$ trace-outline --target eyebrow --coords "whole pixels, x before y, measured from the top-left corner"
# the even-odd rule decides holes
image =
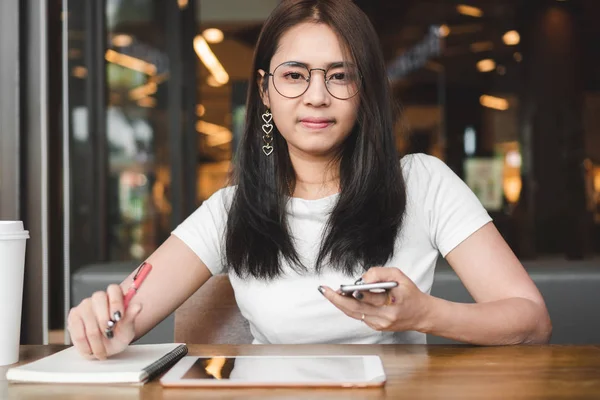
[[[326,70],[332,67],[339,67],[351,64],[352,63],[340,61],[336,61],[325,65],[324,68]],[[312,69],[310,63],[307,63],[299,61],[286,61],[282,63],[285,63],[290,64],[307,67],[308,69]]]

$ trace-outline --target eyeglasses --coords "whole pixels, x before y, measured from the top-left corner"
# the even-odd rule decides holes
[[[308,89],[311,81],[312,71],[322,71],[326,87],[329,93],[334,97],[341,100],[346,100],[356,95],[360,90],[362,78],[357,68],[353,64],[345,63],[339,63],[333,64],[327,69],[317,68],[309,69],[306,65],[296,62],[285,62],[276,67],[273,73],[266,74],[273,77],[273,85],[278,93],[287,98],[296,98],[304,94]]]

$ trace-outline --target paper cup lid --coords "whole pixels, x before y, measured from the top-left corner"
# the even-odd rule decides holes
[[[17,240],[28,239],[30,238],[29,233],[29,231],[20,231],[22,232],[8,233],[0,233],[0,241],[9,240]]]
[[[0,220],[0,234],[6,234],[10,233],[12,234],[17,233],[24,232],[24,226],[22,221],[6,221],[2,220],[1,222]]]

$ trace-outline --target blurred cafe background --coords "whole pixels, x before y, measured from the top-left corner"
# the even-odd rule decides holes
[[[173,228],[226,182],[242,129],[252,56],[261,25],[279,0],[1,0],[0,11],[0,219],[23,219],[32,236],[28,245],[22,343],[63,342],[65,313],[96,283],[123,277],[167,238]],[[397,147],[404,153],[424,152],[441,158],[469,185],[493,217],[498,228],[520,259],[537,265],[558,260],[562,270],[582,262],[599,264],[600,240],[600,0],[354,0],[370,17],[378,33],[394,94],[403,111],[397,123]]]

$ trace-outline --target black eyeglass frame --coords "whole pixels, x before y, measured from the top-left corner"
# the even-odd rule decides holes
[[[348,100],[354,97],[359,93],[362,86],[362,82],[363,78],[362,74],[357,70],[359,79],[358,80],[358,85],[356,93],[346,98],[343,98],[333,95],[329,89],[327,77],[327,73],[330,69],[334,68],[338,68],[340,64],[337,63],[333,64],[326,69],[320,68],[314,68],[310,69],[304,64],[290,61],[286,61],[278,65],[273,71],[273,73],[267,71],[266,75],[273,78],[273,85],[275,89],[280,95],[289,99],[294,99],[299,97],[305,94],[310,87],[312,75],[312,71],[322,71],[325,85],[328,93],[333,97],[340,100]],[[305,68],[308,72],[308,76],[306,80],[308,84],[303,92],[296,96],[287,96],[280,92],[275,83],[274,74],[277,70],[279,68],[284,65],[290,65],[299,66]]]

